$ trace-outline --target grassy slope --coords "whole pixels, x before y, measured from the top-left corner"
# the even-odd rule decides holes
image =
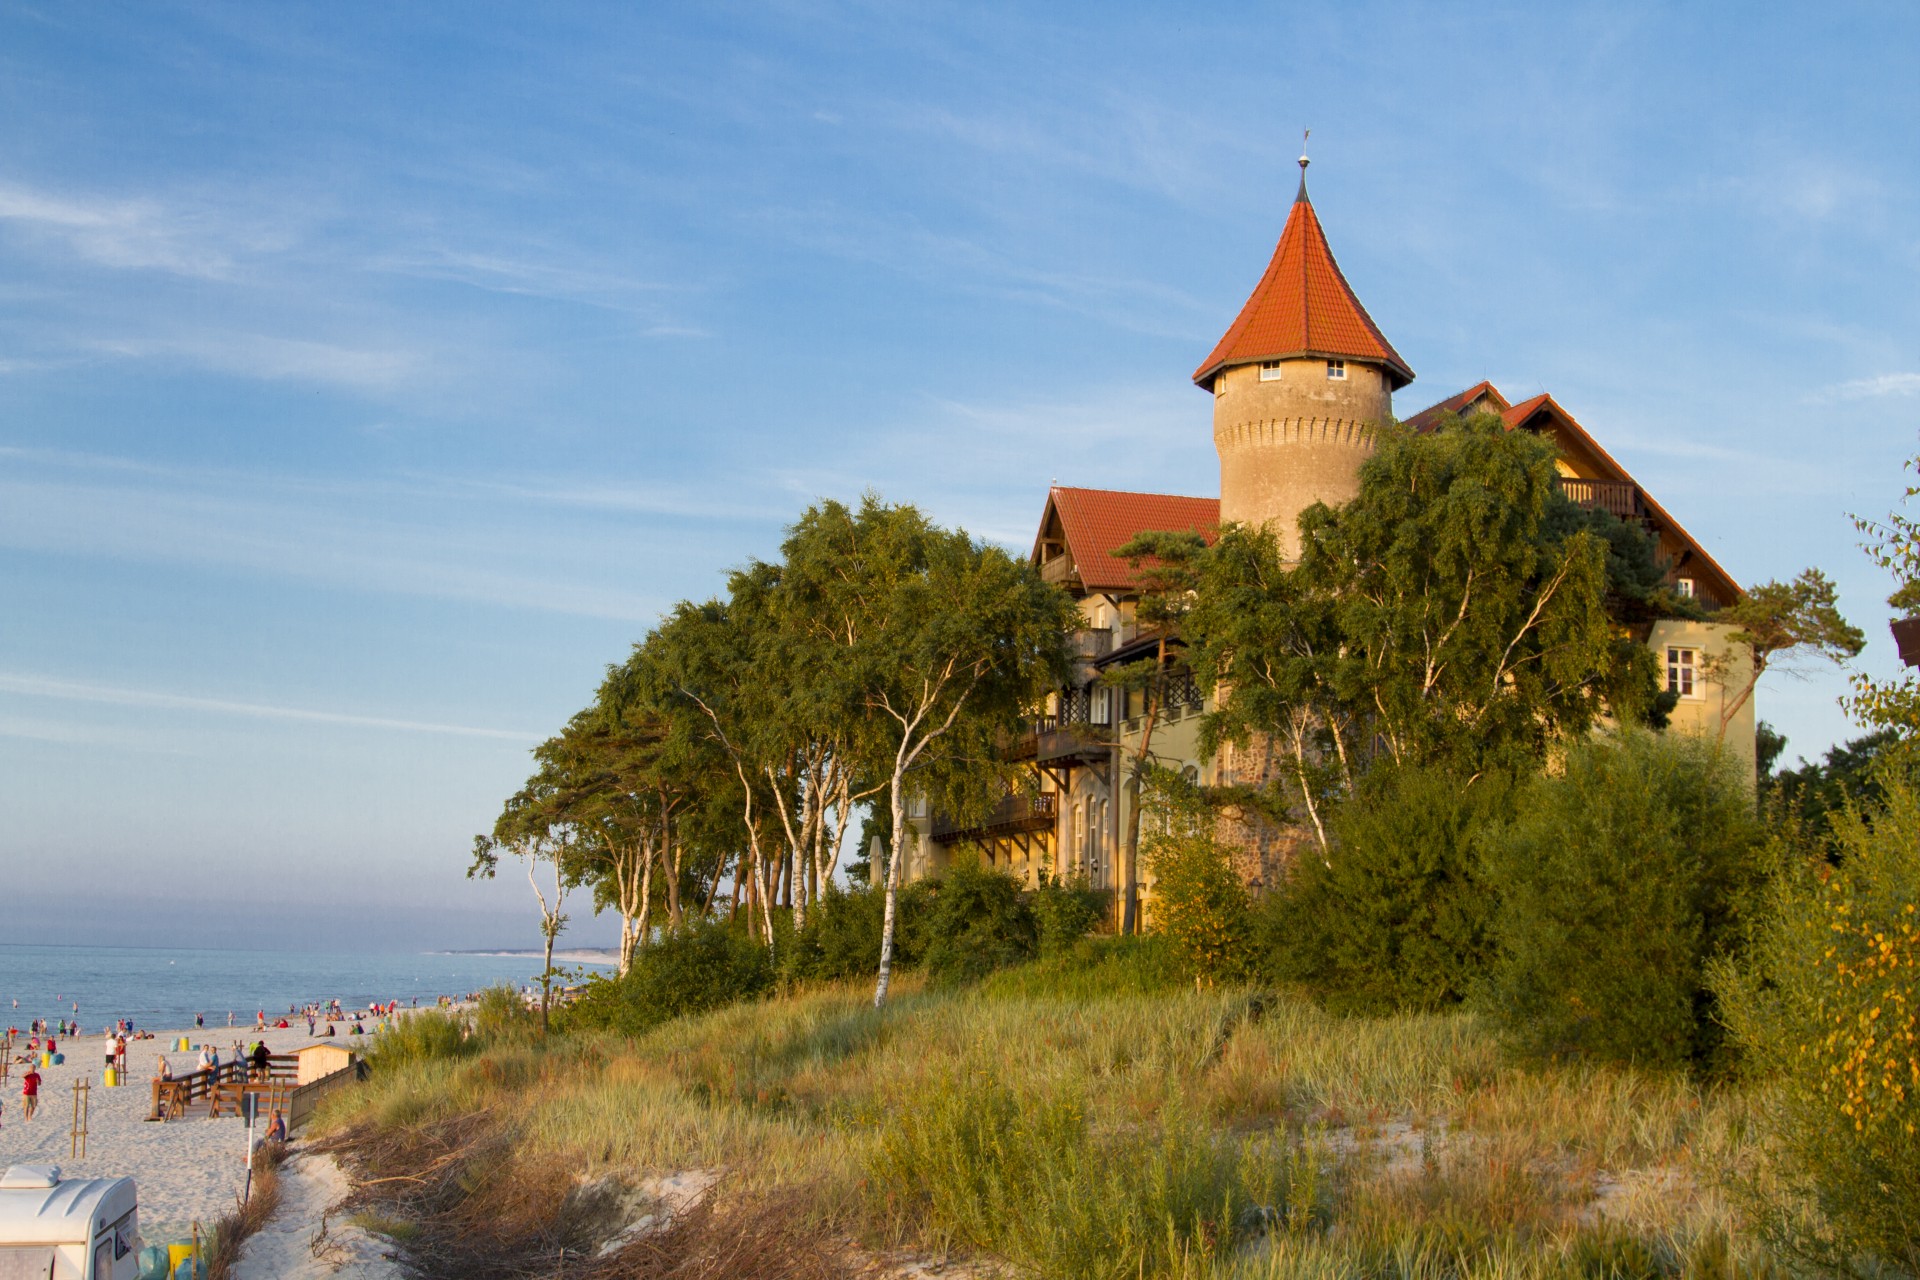
[[[876,1248],[956,1249],[1000,1256],[1038,1275],[1710,1275],[1749,1270],[1754,1256],[1715,1185],[1722,1170],[1747,1162],[1747,1097],[1620,1070],[1512,1067],[1468,1014],[1363,1020],[1330,1017],[1302,1000],[1248,992],[1110,991],[1127,983],[1016,969],[968,992],[927,992],[907,983],[881,1012],[863,989],[827,989],[669,1024],[636,1041],[577,1038],[413,1064],[391,1072],[323,1118],[330,1131],[359,1136],[373,1174],[475,1148],[477,1133],[492,1135],[490,1165],[596,1177],[724,1168],[731,1203],[779,1205],[822,1239],[855,1237]],[[477,1202],[521,1178],[464,1176],[459,1194]],[[473,1210],[475,1221],[531,1212],[518,1204]]]

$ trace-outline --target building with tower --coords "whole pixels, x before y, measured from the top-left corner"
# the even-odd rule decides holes
[[[1415,374],[1370,316],[1338,266],[1307,191],[1303,156],[1300,188],[1265,272],[1192,381],[1210,395],[1221,488],[1217,497],[1061,487],[1049,489],[1031,555],[1043,576],[1073,594],[1082,609],[1075,674],[1008,751],[1035,771],[1034,786],[1011,794],[985,822],[961,825],[919,809],[910,875],[936,874],[959,844],[972,843],[995,865],[1033,883],[1042,875],[1082,875],[1111,898],[1113,924],[1124,927],[1136,919],[1152,887],[1125,855],[1128,801],[1121,770],[1150,732],[1150,756],[1206,784],[1230,780],[1234,762],[1201,757],[1198,729],[1205,700],[1173,656],[1164,704],[1148,725],[1142,697],[1100,684],[1100,671],[1156,653],[1168,660],[1167,645],[1135,624],[1138,578],[1114,551],[1145,530],[1211,532],[1227,521],[1270,525],[1290,559],[1298,553],[1297,517],[1318,501],[1337,506],[1358,494],[1360,469],[1394,419],[1392,398]],[[1549,394],[1513,401],[1483,381],[1405,418],[1402,426],[1428,432],[1453,415],[1494,414],[1511,430],[1532,432],[1554,441],[1560,490],[1571,500],[1639,524],[1656,538],[1670,585],[1712,611],[1740,599],[1741,588],[1697,541]],[[1737,707],[1728,690],[1744,689],[1748,672],[1727,642],[1728,626],[1668,618],[1640,625],[1633,636],[1652,649],[1675,701],[1671,729],[1721,735],[1734,754],[1753,761],[1755,716],[1751,698]],[[1284,852],[1249,846],[1241,871],[1256,889],[1284,871]]]

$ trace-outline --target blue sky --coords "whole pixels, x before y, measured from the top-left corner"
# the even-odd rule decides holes
[[[1180,5],[53,5],[0,7],[0,868],[12,941],[531,943],[526,884],[466,885],[467,844],[527,772],[526,750],[587,700],[601,671],[678,598],[706,595],[815,497],[877,490],[1018,548],[1028,544],[1049,482],[1217,493],[1208,399],[1187,380],[1260,275],[1292,196],[1301,128],[1312,126],[1314,201],[1350,281],[1419,377],[1396,401],[1404,415],[1488,376],[1513,398],[1550,390],[1743,582],[1826,567],[1873,642],[1861,666],[1891,672],[1883,580],[1858,554],[1846,513],[1887,510],[1920,426],[1920,19],[1908,5]],[[1834,671],[1763,685],[1761,714],[1789,732],[1789,759],[1847,736]]]

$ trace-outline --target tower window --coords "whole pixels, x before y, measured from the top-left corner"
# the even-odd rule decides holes
[[[1327,360],[1326,365],[1326,377],[1331,380],[1345,380],[1347,376],[1344,360]]]
[[[1696,652],[1693,648],[1668,647],[1667,654],[1668,691],[1684,698],[1695,697],[1696,679]]]
[[[1263,361],[1260,366],[1259,379],[1264,382],[1282,380],[1282,361]]]

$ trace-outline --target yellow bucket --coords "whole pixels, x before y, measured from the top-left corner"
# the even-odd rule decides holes
[[[188,1037],[183,1036],[178,1038],[175,1047],[175,1052],[190,1052],[190,1046]]]
[[[104,1086],[110,1088],[117,1087],[118,1083],[118,1075],[114,1068],[109,1067],[104,1069]]]

